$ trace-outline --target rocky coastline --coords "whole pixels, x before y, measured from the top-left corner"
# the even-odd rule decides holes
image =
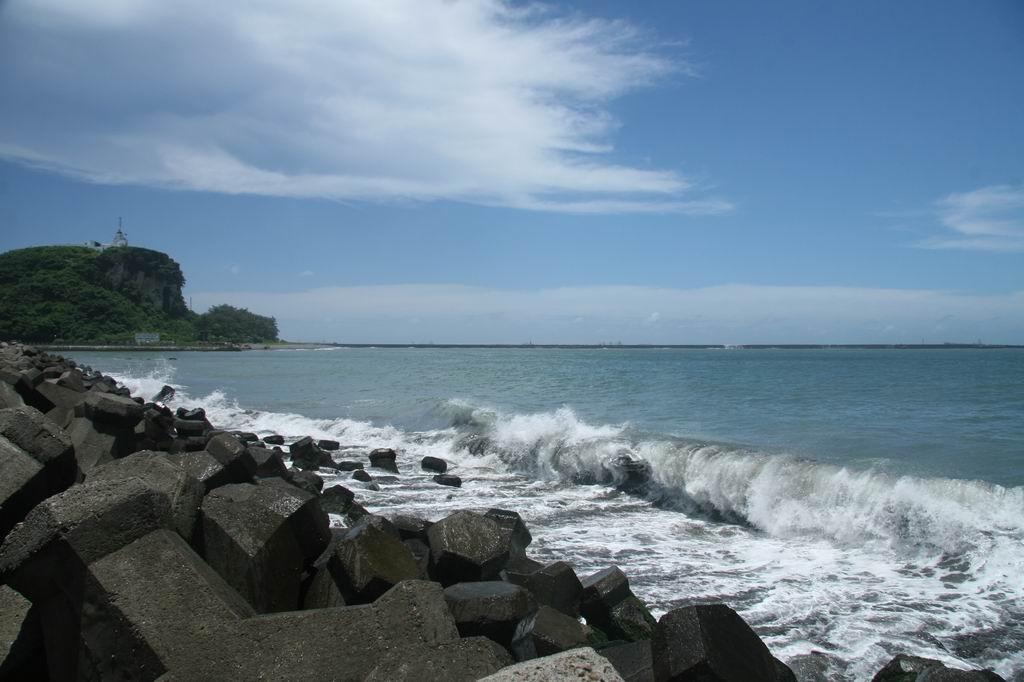
[[[26,345],[0,343],[0,682],[7,680],[430,680],[795,681],[797,676],[727,604],[704,604],[675,609],[656,620],[628,583],[629,566],[614,566],[580,577],[566,561],[541,564],[529,558],[530,530],[517,511],[500,508],[462,510],[435,521],[399,514],[388,517],[369,513],[358,501],[358,486],[326,485],[317,471],[346,472],[362,486],[402,475],[398,453],[386,447],[341,455],[338,442],[234,431],[231,424],[211,424],[202,408],[172,410],[164,404],[174,393],[168,386],[156,396],[134,396],[112,379],[70,360]],[[1003,679],[990,671],[958,671],[931,660],[900,654],[874,676],[874,682]],[[427,457],[417,464],[439,487],[462,485],[443,459]],[[619,485],[637,487],[640,471]]]

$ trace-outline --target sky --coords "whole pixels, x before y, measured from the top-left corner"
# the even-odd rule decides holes
[[[724,0],[526,2],[510,0],[220,0],[0,0],[0,251],[43,244],[109,241],[121,216],[130,244],[164,251],[181,263],[194,310],[225,302],[275,317],[287,340],[370,343],[859,343],[1024,342],[1024,4],[1015,0],[783,2]]]

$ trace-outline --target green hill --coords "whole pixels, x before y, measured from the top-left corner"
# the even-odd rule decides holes
[[[202,337],[211,341],[250,342],[277,340],[277,326],[273,319],[224,306],[215,307],[210,314],[197,315],[188,310],[181,293],[185,279],[178,263],[164,253],[135,247],[114,247],[102,251],[76,246],[45,246],[15,250],[0,254],[0,338],[42,343],[52,342],[122,344],[132,342],[136,332],[160,333],[162,342],[191,343]],[[223,321],[226,307],[232,312],[229,322]]]

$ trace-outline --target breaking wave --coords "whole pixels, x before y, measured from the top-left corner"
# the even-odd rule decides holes
[[[197,398],[175,383],[170,363],[143,374],[113,375],[137,394],[150,398],[166,383],[178,390],[169,406],[203,406],[215,425],[258,433],[333,439],[353,448],[396,447],[412,472],[416,458],[429,454],[444,457],[460,474],[496,470],[539,482],[532,492],[487,488],[504,484],[484,472],[474,484],[486,505],[488,495],[551,494],[549,510],[598,502],[598,526],[612,526],[625,539],[639,526],[663,524],[659,544],[642,550],[658,558],[643,566],[635,554],[641,540],[627,542],[640,585],[658,602],[670,607],[683,570],[691,577],[717,564],[719,569],[701,578],[704,594],[741,602],[744,615],[790,657],[815,656],[826,650],[848,662],[837,667],[858,680],[903,647],[954,663],[983,662],[1010,676],[1024,672],[1024,658],[1015,652],[1024,642],[1013,624],[1023,616],[1019,605],[1024,599],[1024,487],[1005,487],[979,481],[894,475],[881,470],[846,467],[724,443],[699,442],[674,435],[643,433],[628,423],[591,425],[569,407],[535,413],[509,413],[459,400],[445,400],[428,407],[430,428],[417,430],[347,418],[317,419],[294,413],[247,409],[218,390]],[[630,490],[647,506],[643,520],[633,516],[614,517],[612,497],[583,497],[584,484],[622,485],[621,462],[639,463],[648,478]],[[735,576],[722,568],[723,552],[775,552],[772,556],[800,555],[802,561],[818,561],[831,580],[809,575],[809,568],[777,559],[776,569],[758,563],[761,577],[744,569]],[[579,509],[567,529],[550,528],[549,545],[584,556],[601,548],[573,546],[583,510]],[[677,526],[720,538],[705,548],[701,535],[678,537]],[[820,610],[824,598],[831,625],[815,625],[812,615]],[[437,507],[437,497],[428,493],[424,506]],[[764,596],[744,602],[744,594],[753,590]],[[679,525],[655,513],[692,521]],[[676,566],[664,576],[658,565]]]
[[[428,442],[452,458],[490,456],[515,472],[542,479],[589,482],[614,479],[615,461],[623,457],[648,463],[651,481],[645,493],[663,505],[713,515],[723,520],[742,523],[776,537],[819,536],[844,546],[879,542],[902,552],[940,552],[958,555],[1007,543],[1024,543],[1024,490],[977,481],[892,475],[881,471],[849,468],[722,444],[692,442],[676,437],[636,433],[628,423],[589,425],[568,407],[535,414],[506,414],[457,400],[442,401],[433,409],[448,428],[416,432],[350,419],[314,419],[302,415],[245,409],[219,391],[194,400],[171,382],[172,368],[163,368],[145,375],[115,377],[134,391],[149,398],[168,382],[179,391],[172,403],[204,405],[213,423],[262,434],[277,433],[290,437],[309,435],[372,447],[408,447]]]

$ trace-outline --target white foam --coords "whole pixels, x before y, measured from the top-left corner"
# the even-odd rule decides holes
[[[535,537],[530,554],[543,561],[569,560],[581,575],[616,562],[626,569],[635,591],[660,612],[691,602],[725,601],[738,610],[783,660],[826,653],[828,679],[867,679],[897,651],[932,657],[960,667],[991,666],[1007,678],[1024,674],[1024,655],[1009,634],[969,660],[956,655],[953,643],[991,629],[1011,633],[1024,616],[1024,490],[978,482],[893,476],[709,444],[687,443],[671,439],[637,439],[627,424],[595,426],[584,422],[568,407],[539,414],[511,414],[452,400],[439,408],[453,427],[417,433],[351,419],[312,419],[302,415],[248,410],[218,391],[194,400],[178,385],[172,405],[203,405],[214,424],[258,433],[335,439],[352,446],[398,448],[401,484],[356,492],[371,511],[404,511],[436,519],[458,508],[508,507],[522,512]],[[579,472],[599,473],[608,461],[623,454],[649,461],[658,493],[674,508],[656,508],[652,502],[602,487],[567,484]],[[462,489],[439,489],[418,466],[424,455],[442,456],[465,482]],[[147,398],[174,377],[167,366],[153,374],[115,377]],[[487,439],[483,455],[471,455],[464,446],[467,432]],[[353,486],[347,474],[326,478]],[[715,514],[740,522],[724,524]]]

